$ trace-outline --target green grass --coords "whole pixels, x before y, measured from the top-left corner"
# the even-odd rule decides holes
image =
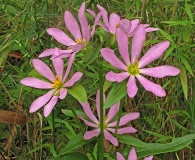
[[[0,0],[0,98],[0,110],[12,111],[16,113],[22,113],[24,117],[29,116],[30,120],[24,119],[24,125],[15,125],[14,119],[10,125],[4,122],[0,122],[0,159],[22,159],[26,160],[31,159],[51,159],[60,155],[65,159],[70,159],[74,154],[82,160],[89,158],[95,156],[97,151],[96,140],[89,141],[87,144],[82,138],[82,133],[71,111],[71,104],[78,113],[82,109],[79,103],[69,95],[67,98],[72,100],[70,105],[66,103],[66,99],[61,101],[55,106],[54,113],[47,118],[42,115],[42,109],[33,114],[29,114],[29,108],[32,102],[38,97],[42,95],[45,91],[22,86],[20,82],[21,79],[30,75],[34,75],[31,60],[36,57],[46,49],[53,47],[65,47],[58,43],[46,33],[46,29],[50,27],[56,27],[60,28],[67,33],[63,19],[64,11],[69,10],[76,16],[78,9],[83,1],[79,0],[25,0],[21,1],[9,0]],[[150,64],[149,66],[165,65],[172,65],[180,68],[181,72],[179,76],[160,79],[151,78],[151,80],[162,85],[166,91],[167,96],[163,98],[158,98],[151,93],[147,92],[140,85],[138,93],[135,98],[131,99],[126,96],[122,99],[123,113],[135,111],[140,112],[140,118],[131,124],[139,131],[125,138],[130,138],[133,143],[121,140],[119,147],[110,149],[112,150],[104,155],[110,160],[115,157],[115,151],[118,151],[124,155],[127,155],[132,145],[137,144],[136,148],[140,157],[154,153],[149,151],[143,151],[142,146],[154,148],[159,144],[168,144],[178,137],[185,137],[171,147],[171,149],[164,146],[155,152],[154,160],[194,160],[195,154],[194,133],[195,135],[195,82],[194,78],[195,68],[195,4],[194,0],[142,0],[144,1],[136,0],[95,0],[90,2],[86,1],[90,9],[98,11],[96,5],[99,4],[105,7],[109,14],[115,13],[124,18],[133,19],[140,18],[142,23],[150,24],[151,26],[160,28],[160,31],[147,33],[147,39],[143,51],[144,54],[152,45],[165,40],[169,40],[171,45],[162,58]],[[112,68],[104,61],[99,53],[95,53],[98,57],[93,63],[87,64],[82,59],[83,52],[77,55],[76,61],[73,65],[73,71],[81,71],[85,74],[79,82],[85,89],[90,102],[94,104],[95,94],[99,87],[99,78],[97,65],[103,65],[103,77]],[[110,35],[99,28],[91,40],[95,45],[102,43],[102,48],[107,47],[103,37],[107,37]],[[143,142],[143,143],[134,142],[134,138]],[[87,14],[87,16],[92,23],[91,15]],[[84,130],[87,130],[86,126],[81,122]],[[44,58],[45,63],[50,61],[46,58]],[[147,143],[155,143],[152,147]],[[62,112],[62,108],[67,110]],[[107,92],[111,90],[111,86]]]

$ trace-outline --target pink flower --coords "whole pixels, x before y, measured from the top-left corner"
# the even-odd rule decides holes
[[[139,19],[136,19],[131,21],[127,19],[121,19],[117,14],[113,13],[109,16],[109,20],[108,18],[108,14],[106,10],[106,9],[99,5],[97,5],[101,13],[103,20],[104,24],[99,21],[97,23],[101,28],[108,32],[112,34],[116,34],[117,27],[123,30],[129,37],[132,37],[136,29],[140,22]],[[150,32],[154,31],[159,30],[158,28],[154,28],[150,27],[149,26],[148,24],[144,24],[145,30],[146,32]],[[87,10],[89,13],[95,17],[96,16],[94,12],[90,10]],[[99,20],[99,17],[98,18]]]
[[[118,69],[122,70],[122,72],[120,73],[115,73],[111,71],[106,74],[106,78],[108,81],[115,82],[121,82],[128,78],[129,78],[127,84],[127,90],[128,96],[132,98],[133,97],[135,96],[138,90],[136,83],[136,79],[139,79],[138,80],[145,89],[146,90],[151,92],[160,97],[164,97],[166,94],[164,90],[161,86],[150,81],[142,76],[143,75],[151,76],[154,77],[158,78],[162,78],[166,76],[176,76],[180,71],[178,68],[171,66],[166,65],[162,66],[155,67],[149,68],[143,68],[147,65],[162,56],[163,52],[169,47],[170,42],[166,41],[159,43],[155,45],[147,51],[143,57],[138,61],[139,56],[141,52],[143,45],[145,41],[146,37],[145,27],[143,25],[139,25],[133,37],[132,42],[131,57],[131,61],[130,59],[128,49],[128,38],[124,32],[120,29],[119,28],[116,32],[116,37],[118,44],[118,48],[123,61],[123,62],[118,58],[116,56],[113,50],[106,48],[101,49],[101,53],[104,59],[110,63],[110,64]]]
[[[21,80],[21,84],[31,87],[35,88],[44,89],[50,89],[49,92],[38,98],[31,104],[30,109],[30,113],[36,112],[39,109],[43,106],[44,106],[44,116],[47,117],[51,112],[56,103],[57,103],[58,99],[63,99],[66,97],[67,93],[67,88],[73,86],[75,82],[79,80],[82,76],[82,72],[76,72],[69,80],[68,77],[74,58],[74,56],[70,56],[68,64],[65,74],[64,71],[64,64],[62,59],[58,58],[52,59],[52,63],[55,70],[54,74],[50,69],[45,63],[38,59],[34,59],[32,60],[32,64],[36,70],[37,71],[45,78],[48,80],[43,80],[36,78],[32,77],[28,77]]]
[[[91,121],[89,121],[85,119],[81,116],[79,114],[79,118],[85,122],[85,124],[93,128],[95,128],[94,129],[90,131],[86,131],[86,132],[84,135],[84,139],[88,140],[94,137],[97,137],[100,133],[100,101],[99,92],[98,90],[96,97],[96,108],[98,116],[98,120],[93,113],[90,108],[90,104],[88,102],[86,103],[82,103],[80,102],[82,106],[84,111]],[[104,112],[104,129],[103,133],[105,138],[106,139],[116,146],[118,145],[118,142],[116,138],[110,134],[110,132],[115,133],[115,128],[117,124],[117,121],[115,121],[111,122],[111,121],[117,113],[119,110],[120,102],[119,102],[115,104],[110,108],[108,113],[106,117],[105,114],[105,109]],[[136,129],[132,127],[128,127],[120,128],[122,126],[126,124],[130,121],[137,119],[139,117],[139,113],[137,112],[132,112],[134,113],[129,113],[121,117],[119,124],[119,129],[117,130],[117,134],[133,133],[137,131]]]
[[[138,160],[136,152],[134,148],[132,148],[129,153],[128,158],[128,160]],[[117,153],[117,160],[125,160],[123,156],[118,152]],[[153,158],[153,156],[148,156],[150,157],[145,157],[144,160],[152,160]]]
[[[85,14],[85,3],[83,2],[78,12],[78,17],[80,24],[81,28],[81,32],[79,25],[76,20],[71,13],[72,12],[67,11],[65,12],[64,17],[65,24],[69,32],[71,33],[75,40],[73,40],[69,37],[61,30],[57,28],[49,28],[47,29],[47,33],[53,37],[60,43],[64,45],[69,47],[70,51],[74,52],[78,52],[84,48],[85,48],[87,44],[94,32],[95,28],[95,26],[93,26],[92,32],[91,30],[86,17]]]

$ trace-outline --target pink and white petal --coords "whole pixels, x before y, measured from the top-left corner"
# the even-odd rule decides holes
[[[51,89],[52,88],[52,84],[48,82],[43,81],[36,78],[30,77],[28,77],[23,79],[19,82],[22,84],[26,86],[37,88],[42,89]]]
[[[117,68],[125,71],[127,70],[127,66],[117,58],[113,50],[112,50],[108,48],[102,48],[104,49],[100,49],[102,50],[100,51],[104,59],[108,62],[113,66]]]
[[[121,128],[117,130],[117,133],[115,134],[120,134],[133,133],[137,132],[137,130],[135,128],[131,127],[124,127],[126,128]],[[115,133],[116,131],[116,129],[114,128],[107,128],[107,130],[113,133]]]
[[[90,39],[91,37],[91,30],[89,25],[88,28],[87,26],[84,30],[83,28],[82,34],[84,41],[85,39],[87,43]]]
[[[161,66],[150,68],[146,68],[140,69],[140,73],[143,74],[147,75],[152,77],[161,78],[168,76],[175,76],[179,74],[180,72],[181,71],[177,68],[172,66],[168,66],[164,65],[165,66]]]
[[[109,109],[108,115],[107,113],[108,118],[106,119],[106,123],[107,123],[111,122],[109,121],[112,120],[114,116],[118,113],[120,105],[120,101],[116,103]]]
[[[100,129],[94,129],[96,130],[86,131],[84,135],[84,139],[86,140],[90,139],[94,137],[98,137],[98,136],[100,133]]]
[[[97,124],[95,124],[91,122],[90,122],[82,117],[81,115],[78,115],[78,119],[79,118],[83,121],[84,121],[85,124],[90,127],[98,128]]]
[[[166,93],[164,89],[158,84],[154,83],[150,81],[144,77],[140,75],[139,75],[137,76],[136,76],[139,81],[143,87],[144,87],[146,91],[150,91],[151,92],[157,96],[159,97],[163,97],[166,96]]]
[[[126,19],[122,19],[119,24],[119,28],[125,32],[127,35],[128,33],[131,28],[131,24],[130,20]]]
[[[109,25],[108,18],[108,14],[106,10],[104,9],[106,8],[101,7],[103,6],[97,5],[98,8],[101,12],[102,17],[105,25],[108,27]]]
[[[98,90],[96,94],[96,108],[98,116],[99,121],[100,119],[100,90]],[[103,96],[103,102],[105,102],[105,98],[106,98],[104,94]],[[105,115],[105,109],[103,112],[103,115]]]
[[[105,139],[111,142],[114,146],[118,146],[118,140],[113,136],[106,130],[104,130],[104,135]]]
[[[140,115],[139,112],[135,112],[131,113],[128,113],[121,117],[120,119],[119,126],[122,126],[133,120],[137,119]],[[117,121],[115,121],[113,122],[108,124],[108,127],[115,127],[117,125]]]
[[[67,94],[67,89],[63,88],[60,89],[60,94],[59,99],[65,99],[65,98]]]
[[[132,32],[134,32],[139,24],[140,22],[140,20],[138,19],[137,19],[130,21],[131,23],[131,27],[128,33],[128,34],[132,34]]]
[[[51,60],[57,58],[63,58],[61,59],[66,58],[67,58],[71,56],[71,54],[69,53],[60,53],[62,54],[55,56],[57,55],[52,55],[51,59],[50,57]]]
[[[78,43],[80,44],[70,45],[70,47],[74,52],[78,52],[84,48],[85,48],[85,45],[82,43]]]
[[[133,133],[137,132],[137,130],[135,128],[131,127],[126,127],[118,129],[116,134],[120,134]],[[115,131],[116,129],[111,128],[107,128],[107,130],[113,133],[115,133]]]
[[[137,156],[136,152],[134,148],[132,148],[129,153],[128,158],[128,160],[137,160]]]
[[[69,87],[73,86],[75,82],[76,82],[82,77],[83,73],[79,72],[78,72],[74,73],[74,74],[64,85],[64,87]]]
[[[117,153],[117,160],[125,160],[123,156],[118,152]]]
[[[76,44],[76,42],[74,41],[64,33],[64,32],[57,28],[48,28],[47,31],[47,33],[53,37],[60,43],[66,46],[68,46]]]
[[[145,27],[143,25],[139,25],[136,30],[133,37],[132,42],[131,58],[131,63],[135,63],[136,61],[137,60],[138,60],[140,54],[146,38]]]
[[[74,17],[71,12],[67,11],[64,13],[64,18],[65,24],[70,33],[72,34],[75,39],[77,39],[82,38],[79,26],[75,18]]]
[[[83,31],[87,29],[85,28],[88,28],[88,23],[87,19],[85,15],[85,3],[84,1],[80,7],[79,11],[78,12],[78,17],[81,27],[82,31],[82,35],[83,35]]]
[[[58,77],[59,75],[61,79],[62,81],[63,76],[62,78],[64,69],[64,63],[62,59],[63,58],[54,58],[56,59],[52,59],[52,63],[54,67],[55,71]]]
[[[136,84],[136,81],[135,76],[130,76],[130,77],[127,83],[127,92],[129,97],[131,98],[135,97],[136,93],[137,95],[138,88]]]
[[[81,105],[86,115],[96,124],[100,123],[99,122],[93,113],[90,108],[90,104],[87,102],[80,102]]]
[[[40,58],[50,56],[54,54],[55,48],[50,48],[52,49],[47,49],[41,53],[38,57]]]
[[[48,92],[42,96],[38,98],[34,101],[33,102],[30,107],[30,108],[29,112],[32,113],[37,111],[38,110],[43,106],[51,99],[53,92],[53,90],[52,90]]]
[[[78,52],[73,52],[75,53],[71,53],[73,54],[69,57],[68,62],[68,67],[67,65],[66,71],[64,77],[62,81],[64,82],[68,76],[70,72],[72,65],[73,62],[75,58],[75,54]]]
[[[148,156],[150,157],[145,157],[144,160],[152,160],[153,158],[153,156]]]
[[[161,42],[157,44],[156,44],[149,49],[145,54],[139,61],[139,68],[141,68],[147,65],[153,61],[161,57],[165,50],[169,47],[170,43],[169,41],[163,41],[165,42]]]
[[[85,10],[95,18],[96,17],[96,13],[92,10],[88,9]]]
[[[126,33],[122,30],[119,28],[116,30],[116,38],[118,45],[118,49],[123,60],[127,66],[130,64],[130,61],[128,47],[128,37]]]
[[[47,117],[49,115],[56,104],[58,100],[58,96],[53,96],[49,102],[49,103],[45,105],[44,110],[44,116]]]
[[[119,83],[123,81],[129,77],[130,76],[128,72],[115,73],[111,71],[107,73],[106,76],[106,80],[113,82],[119,82]]]
[[[109,29],[112,34],[115,34],[117,25],[118,25],[120,21],[120,17],[118,15],[114,13],[112,13],[109,18]]]
[[[159,28],[157,28],[149,27],[145,29],[145,32],[151,32],[159,30]]]
[[[54,78],[54,76],[50,68],[42,61],[38,59],[33,59],[32,62],[33,67],[43,76],[52,82],[53,82]]]

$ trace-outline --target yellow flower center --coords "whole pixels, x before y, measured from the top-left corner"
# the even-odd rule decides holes
[[[56,76],[52,85],[52,87],[57,89],[58,90],[62,88],[63,86],[63,84],[60,79],[60,76]]]
[[[106,122],[106,121],[108,117],[107,115],[105,118],[104,116],[103,123],[103,130],[107,129],[108,127],[107,123]],[[98,128],[100,128],[100,121],[98,124]]]
[[[134,76],[138,75],[140,71],[139,70],[138,65],[138,61],[136,60],[136,61],[134,64],[130,64],[127,68],[128,73],[132,75],[133,76]]]
[[[85,47],[87,43],[85,39],[81,38],[77,38],[79,39],[75,39],[75,42],[78,44],[83,44]]]
[[[117,23],[116,26],[116,28],[119,28],[119,23]]]

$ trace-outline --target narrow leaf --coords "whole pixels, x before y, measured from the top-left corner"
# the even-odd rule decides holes
[[[184,95],[187,101],[188,95],[188,88],[187,77],[185,68],[181,65],[180,68],[180,79],[183,91]]]

